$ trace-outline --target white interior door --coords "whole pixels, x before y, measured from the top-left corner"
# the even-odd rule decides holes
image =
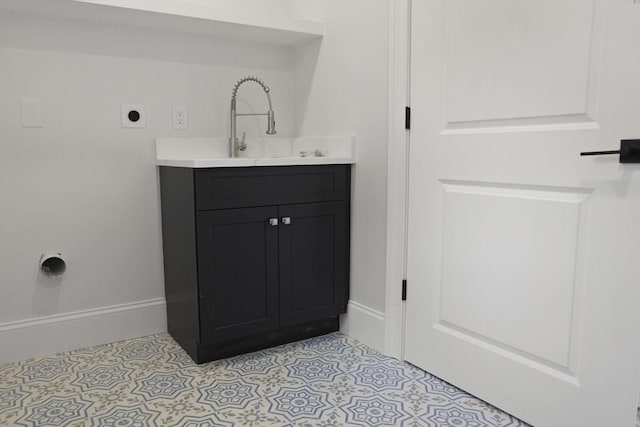
[[[633,427],[639,386],[640,266],[640,164],[619,164],[617,156],[579,157],[580,151],[617,149],[621,139],[640,138],[640,5],[631,0],[450,0],[417,0],[412,2],[412,43],[411,82],[412,126],[410,143],[408,288],[405,359],[538,427]]]

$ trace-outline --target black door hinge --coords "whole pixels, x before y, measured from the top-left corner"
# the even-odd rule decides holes
[[[405,106],[405,129],[409,130],[410,129],[411,121],[411,108],[407,106],[406,108]]]
[[[402,301],[406,301],[407,297],[407,281],[405,278],[402,282]]]

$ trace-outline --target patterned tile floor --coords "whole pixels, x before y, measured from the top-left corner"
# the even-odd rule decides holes
[[[195,365],[169,335],[161,334],[0,366],[0,425],[23,426],[102,426],[118,427],[169,426],[194,427],[233,426],[261,427],[272,426],[292,427],[393,426],[436,426],[441,427],[522,426],[526,424],[505,413],[410,365],[382,355],[344,335],[337,333],[202,365]]]

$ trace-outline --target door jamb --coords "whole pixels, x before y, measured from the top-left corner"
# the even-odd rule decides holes
[[[411,0],[397,0],[389,2],[389,66],[388,89],[388,153],[387,176],[387,233],[385,295],[385,312],[384,353],[399,359],[404,359],[405,305],[402,299],[401,285],[406,276],[407,242],[409,143],[409,131],[405,129],[405,107],[410,106],[410,42],[411,20]],[[410,298],[411,291],[409,282],[408,294]]]

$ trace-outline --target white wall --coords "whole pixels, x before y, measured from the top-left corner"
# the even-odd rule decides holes
[[[293,2],[293,14],[299,18],[325,21],[325,36],[322,43],[314,42],[298,48],[295,55],[297,130],[301,135],[345,134],[350,133],[357,135],[358,151],[358,162],[353,169],[351,261],[351,299],[350,312],[344,323],[344,330],[378,349],[382,349],[385,296],[386,232],[386,209],[388,48],[389,0],[315,0]]]
[[[213,8],[226,9],[244,13],[264,15],[283,16],[291,16],[292,10],[292,0],[151,0],[152,2],[164,6],[164,5],[173,6],[179,4],[184,7],[194,6],[192,10],[202,7]],[[118,6],[124,5],[134,8],[140,4],[143,8],[151,1],[149,0],[78,0],[89,3],[108,4]],[[305,2],[310,0],[301,0]]]
[[[278,16],[291,16],[292,12],[292,0],[168,0],[171,2],[191,3],[197,5],[203,5],[212,7],[228,9],[243,12],[255,14],[262,14]],[[301,0],[305,2],[310,0]]]
[[[155,136],[188,135],[225,136],[228,132],[228,108],[231,89],[238,77],[257,73],[270,85],[280,138],[293,135],[293,88],[290,53],[289,49],[225,42],[185,35],[171,35],[104,25],[65,22],[3,13],[0,19],[0,363],[22,356],[15,348],[28,347],[19,337],[32,342],[47,334],[35,333],[33,319],[50,323],[69,321],[56,316],[85,310],[86,329],[73,329],[78,338],[60,337],[60,346],[29,347],[31,355],[101,342],[95,323],[104,321],[104,317],[91,318],[92,310],[141,303],[145,314],[149,300],[158,302],[153,323],[133,317],[143,328],[131,324],[118,335],[105,328],[105,340],[164,330],[163,283],[160,216],[154,143]],[[60,282],[46,280],[38,275],[38,256],[45,250],[61,251],[67,256],[68,270]],[[20,127],[20,97],[41,99],[44,127],[30,129]],[[122,129],[120,123],[120,103],[146,104],[147,129]],[[239,92],[242,109],[258,111],[266,108],[266,100],[259,87],[248,85]],[[171,104],[183,104],[188,106],[190,130],[171,131]],[[258,118],[243,118],[242,127],[250,135],[263,135],[266,124]],[[58,328],[55,333],[69,333],[70,329]]]

